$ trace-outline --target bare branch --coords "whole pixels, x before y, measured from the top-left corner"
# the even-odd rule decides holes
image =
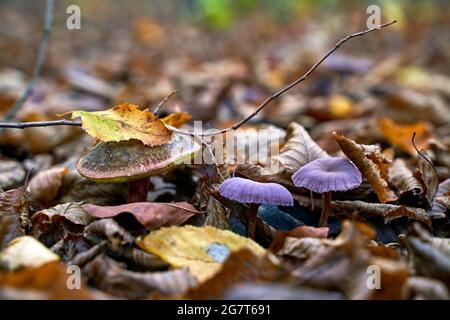
[[[12,107],[6,114],[4,118],[5,121],[9,121],[13,119],[22,106],[27,100],[33,92],[34,87],[37,81],[41,71],[42,66],[45,60],[49,37],[50,36],[52,23],[53,15],[54,0],[47,0],[46,3],[44,23],[43,34],[34,68],[30,82],[28,86],[22,95],[15,103]]]
[[[251,114],[230,127],[220,130],[210,130],[207,132],[203,132],[187,131],[167,125],[166,126],[174,132],[181,134],[197,137],[212,136],[236,130],[239,128],[255,116],[271,102],[300,83],[306,80],[311,73],[343,44],[353,38],[365,35],[376,30],[380,30],[397,22],[395,19],[394,21],[372,28],[359,32],[347,35],[347,36],[336,43],[332,49],[331,49],[319,60],[304,74],[299,78],[285,87],[265,99],[255,111]],[[54,121],[37,122],[15,123],[0,123],[0,127],[15,128],[21,129],[29,127],[64,125],[81,126],[80,122],[65,120],[58,120]],[[166,97],[157,107],[154,112],[158,112],[160,108],[175,92],[173,92]]]
[[[160,110],[163,106],[173,95],[177,93],[177,91],[175,90],[168,94],[158,105],[154,110],[153,113],[154,115],[158,115],[158,114]]]
[[[55,120],[51,121],[29,122],[16,123],[10,122],[0,122],[0,128],[9,128],[22,129],[32,127],[42,127],[55,126],[62,125],[77,126],[81,126],[82,124],[83,123],[77,121],[63,120]]]

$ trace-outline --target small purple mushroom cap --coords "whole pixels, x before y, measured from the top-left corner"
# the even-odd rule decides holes
[[[219,192],[223,197],[243,203],[270,204],[288,206],[293,206],[293,199],[291,194],[284,186],[274,183],[263,183],[257,182],[247,179],[236,177],[225,180],[219,187]]]
[[[362,177],[360,172],[351,161],[345,158],[333,157],[323,157],[310,162],[303,166],[292,175],[292,180],[297,187],[304,187],[317,193],[321,193],[333,191],[344,191],[356,188],[362,183]]]

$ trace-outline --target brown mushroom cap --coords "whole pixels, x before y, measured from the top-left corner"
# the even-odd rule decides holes
[[[150,176],[159,174],[164,171],[188,162],[200,148],[200,145],[188,136],[178,135],[174,135],[170,143],[154,147],[145,146],[140,140],[132,140],[117,142],[101,142],[94,147],[89,153],[80,159],[77,165],[77,169],[80,174],[88,179],[100,182],[126,182],[141,179]]]

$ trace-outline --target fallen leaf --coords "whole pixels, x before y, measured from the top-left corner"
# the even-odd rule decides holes
[[[248,248],[241,248],[240,250],[232,252],[214,276],[201,283],[198,287],[189,290],[182,298],[187,299],[220,299],[223,294],[234,284],[238,284],[244,281],[272,282],[290,278],[288,274],[281,266],[276,263],[274,259],[267,255],[259,254]]]
[[[30,180],[29,187],[31,199],[37,202],[47,203],[55,199],[62,185],[63,177],[67,174],[68,170],[66,167],[56,167],[40,172]]]
[[[111,218],[126,212],[130,213],[144,226],[149,230],[153,230],[165,226],[180,225],[193,216],[201,213],[193,206],[187,202],[165,203],[139,202],[116,206],[100,206],[89,204],[83,205],[83,209],[92,216],[98,218]]]
[[[103,142],[120,141],[135,139],[142,141],[145,145],[152,146],[158,146],[169,142],[171,138],[171,131],[166,127],[162,121],[155,116],[149,111],[141,111],[138,106],[129,103],[125,103],[108,110],[92,112],[82,111],[72,111],[72,119],[80,117],[82,120],[82,127],[87,133]]]
[[[424,277],[419,277],[409,277],[406,286],[408,291],[411,298],[415,300],[450,300],[450,294],[445,285],[441,282],[437,280]]]
[[[445,216],[445,212],[449,209],[444,201],[440,200],[444,197],[449,198],[448,194],[447,196],[446,196],[450,191],[450,178],[438,184],[438,188],[435,197],[433,201],[432,207],[430,211],[433,217],[440,218],[444,218]]]
[[[401,196],[411,195],[412,196],[418,196],[422,194],[424,190],[419,180],[414,176],[412,171],[408,167],[403,159],[395,159],[389,169],[389,175],[390,181],[400,193]]]
[[[392,190],[390,190],[387,182],[382,176],[382,172],[379,166],[366,155],[365,148],[361,145],[350,139],[334,131],[332,135],[336,140],[344,153],[357,167],[372,186],[380,202],[384,203],[396,200],[396,197]]]
[[[69,275],[66,268],[62,267],[59,262],[50,262],[36,268],[26,268],[13,272],[8,272],[0,273],[0,296],[5,297],[15,291],[16,298],[24,299],[26,297],[33,300],[39,299],[60,300],[67,300],[72,299],[76,300],[85,299],[92,299],[93,295],[88,291],[84,283],[81,281],[81,288],[76,290],[70,289],[67,284],[70,283]]]
[[[308,226],[299,226],[289,231],[278,231],[277,234],[270,247],[269,250],[275,253],[279,251],[283,246],[286,238],[290,237],[294,238],[298,238],[298,239],[307,237],[318,238],[325,238],[328,236],[329,228],[327,227],[319,227],[319,228]]]
[[[0,252],[0,265],[5,269],[12,271],[22,268],[36,268],[53,261],[59,261],[59,257],[38,241],[32,237],[28,236],[22,236],[11,241],[5,249]]]
[[[428,145],[428,140],[433,136],[431,127],[429,123],[425,122],[419,122],[411,124],[402,124],[394,122],[391,118],[381,118],[378,123],[382,136],[392,144],[398,147],[403,151],[415,156],[416,152],[411,142],[411,139],[414,133],[416,133],[415,143],[419,150],[424,148]]]
[[[196,279],[185,269],[180,269],[169,271],[159,272],[143,273],[126,270],[124,265],[119,263],[112,259],[104,255],[99,255],[85,266],[84,271],[87,277],[95,281],[98,287],[104,291],[119,297],[123,297],[131,299],[142,299],[148,297],[150,294],[155,292],[167,295],[170,294],[180,294],[197,284]]]
[[[33,224],[38,223],[39,220],[43,220],[55,222],[59,219],[65,219],[73,224],[85,226],[89,224],[95,220],[85,211],[80,203],[63,203],[50,208],[42,210],[38,212],[34,213],[31,219]]]
[[[21,184],[25,177],[25,171],[21,164],[18,162],[10,160],[0,160],[0,190],[6,190],[11,188],[16,187]]]
[[[187,112],[177,112],[169,115],[161,119],[165,124],[173,127],[178,128],[182,127],[185,123],[189,122],[192,118]]]
[[[243,248],[247,248],[257,255],[265,254],[265,250],[252,240],[238,235],[228,230],[221,230],[210,226],[202,227],[184,226],[182,227],[170,227],[161,229],[151,233],[143,238],[137,239],[137,244],[143,249],[162,258],[174,267],[187,267],[191,273],[195,276],[202,282],[212,277],[220,268],[222,263],[230,253]]]
[[[379,216],[383,217],[386,223],[388,223],[395,219],[403,217],[407,217],[411,219],[420,221],[431,227],[431,219],[426,210],[422,208],[410,207],[402,205],[383,204],[375,203],[369,203],[357,200],[353,201],[333,201],[332,203],[333,207],[338,209],[350,211],[351,212],[356,211],[360,214],[372,216]]]
[[[438,189],[439,179],[436,169],[434,165],[427,154],[423,150],[419,153],[418,164],[418,171],[415,175],[422,181],[425,188],[425,197],[430,207],[433,205],[433,201],[436,195]]]

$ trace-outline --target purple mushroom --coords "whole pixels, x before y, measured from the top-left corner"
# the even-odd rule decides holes
[[[248,236],[254,239],[255,235],[255,230],[257,215],[257,211],[260,204],[270,204],[288,206],[293,206],[293,199],[291,194],[284,186],[274,183],[263,183],[257,182],[247,179],[236,177],[225,180],[219,187],[219,192],[223,197],[242,203],[246,203],[250,205],[250,209],[248,219]]]
[[[326,227],[331,207],[331,191],[346,191],[358,187],[362,182],[362,175],[352,162],[345,158],[333,157],[323,157],[310,162],[303,166],[292,175],[292,180],[297,187],[304,187],[314,192],[323,194],[323,210],[320,218],[319,227]]]

